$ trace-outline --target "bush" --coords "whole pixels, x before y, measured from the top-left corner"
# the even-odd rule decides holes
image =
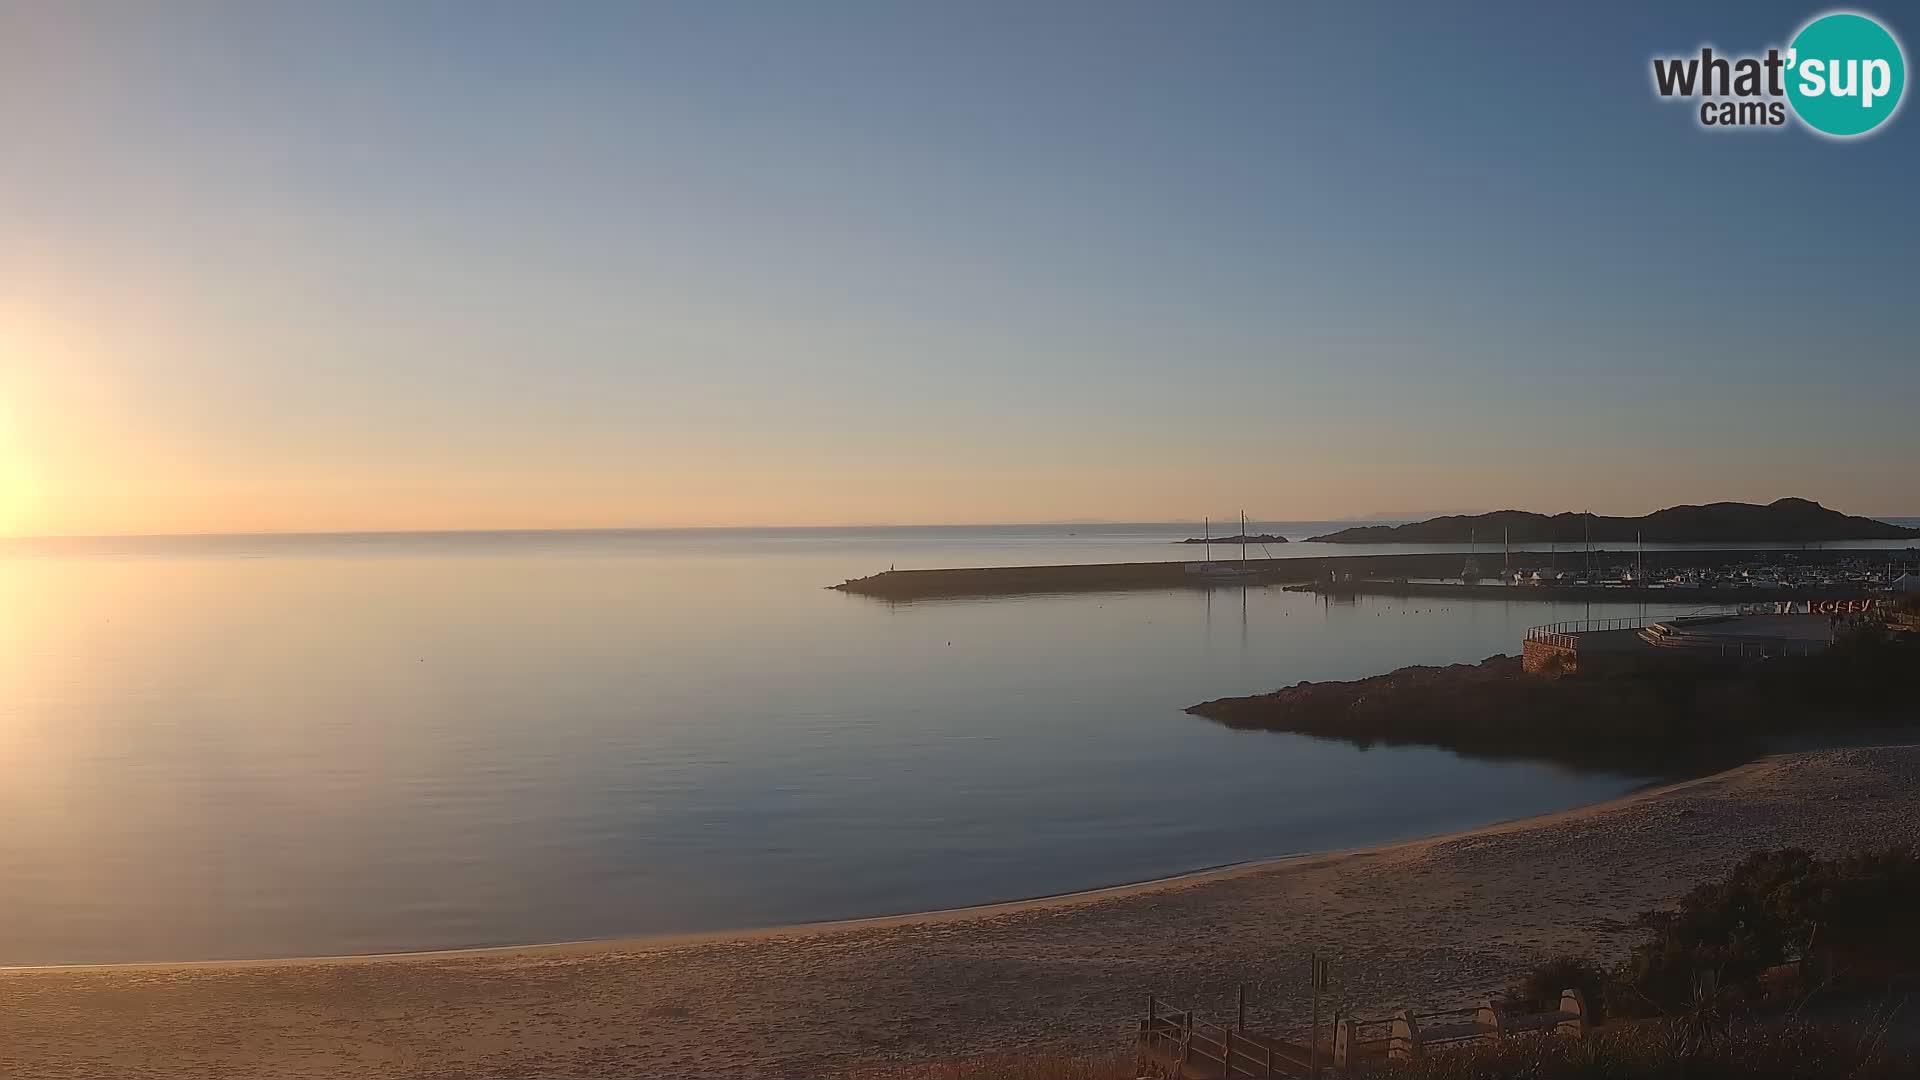
[[[1762,974],[1769,968],[1821,951],[1836,958],[1835,973],[1867,979],[1920,970],[1920,928],[1915,927],[1910,913],[1920,909],[1920,859],[1910,847],[1899,847],[1824,861],[1799,848],[1752,853],[1721,880],[1700,885],[1681,900],[1678,911],[1643,914],[1639,923],[1649,936],[1613,974],[1603,995],[1607,1010],[1614,1016],[1682,1015],[1724,1001],[1759,1000]],[[1696,980],[1701,972],[1713,972],[1720,994],[1714,1003],[1696,1001]]]
[[[1472,1048],[1438,1053],[1390,1069],[1385,1075],[1400,1080],[1635,1080],[1750,1078],[1757,1080],[1876,1080],[1914,1076],[1920,1065],[1912,1056],[1886,1051],[1880,1032],[1801,1025],[1736,1025],[1712,1031],[1683,1021],[1655,1021],[1599,1032],[1582,1041],[1550,1036],[1511,1039]]]
[[[1594,1022],[1600,1022],[1609,975],[1591,959],[1563,955],[1537,967],[1518,982],[1509,987],[1505,996],[1509,1010],[1521,1013],[1535,1013],[1553,1011],[1559,1008],[1562,993],[1568,989],[1578,989],[1586,999]]]

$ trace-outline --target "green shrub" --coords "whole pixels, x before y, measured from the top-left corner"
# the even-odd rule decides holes
[[[1703,1015],[1728,1005],[1761,1000],[1763,972],[1790,961],[1812,957],[1834,961],[1814,968],[1842,982],[1879,986],[1895,975],[1920,972],[1920,927],[1911,915],[1920,909],[1920,855],[1905,845],[1825,861],[1800,848],[1752,853],[1722,879],[1700,885],[1681,900],[1676,911],[1642,913],[1637,922],[1646,936],[1621,966],[1605,976],[1591,962],[1563,956],[1532,972],[1508,992],[1515,1007],[1534,1012],[1558,997],[1554,986],[1581,988],[1594,1008],[1614,1017]],[[1701,997],[1701,973],[1712,973],[1715,994]]]
[[[1563,991],[1576,988],[1584,995],[1595,1022],[1600,1022],[1609,975],[1591,959],[1563,955],[1537,967],[1507,989],[1505,997],[1510,1012],[1535,1013],[1558,1010]]]
[[[1738,1024],[1713,1030],[1683,1021],[1651,1021],[1598,1032],[1583,1041],[1544,1035],[1434,1053],[1390,1069],[1385,1076],[1398,1080],[1716,1080],[1742,1078],[1753,1080],[1879,1080],[1914,1076],[1920,1065],[1911,1055],[1887,1051],[1881,1031],[1793,1024],[1773,1025]]]

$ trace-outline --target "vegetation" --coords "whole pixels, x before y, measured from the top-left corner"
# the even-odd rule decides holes
[[[1792,960],[1809,960],[1814,985],[1802,989],[1864,984],[1884,987],[1890,976],[1920,971],[1920,935],[1913,918],[1920,909],[1920,859],[1910,847],[1899,847],[1824,861],[1799,848],[1752,854],[1722,880],[1699,885],[1681,901],[1677,912],[1646,913],[1640,921],[1648,937],[1609,980],[1606,1005],[1618,1015],[1678,1014],[1701,1007],[1698,973],[1713,972],[1716,1004],[1760,1004],[1773,990],[1764,981],[1768,971]]]
[[[1622,964],[1607,972],[1589,959],[1562,956],[1540,966],[1509,990],[1508,1000],[1524,1012],[1550,1009],[1563,988],[1577,988],[1612,1017],[1716,1018],[1735,1010],[1750,1012],[1820,994],[1854,989],[1885,990],[1897,976],[1920,974],[1920,932],[1913,915],[1920,910],[1920,855],[1905,845],[1828,860],[1796,847],[1750,854],[1724,878],[1697,886],[1672,911],[1646,912],[1637,919],[1644,937]]]
[[[1537,1013],[1558,1010],[1563,992],[1568,989],[1578,989],[1585,998],[1594,1023],[1604,1022],[1603,1007],[1609,982],[1609,974],[1591,959],[1568,956],[1561,956],[1536,968],[1520,981],[1509,987],[1505,996],[1509,1009],[1519,1013]]]
[[[1398,1080],[1732,1080],[1870,1080],[1913,1076],[1920,1065],[1912,1056],[1889,1050],[1878,1028],[1839,1028],[1801,1024],[1711,1026],[1678,1019],[1606,1029],[1580,1041],[1543,1035],[1434,1054],[1389,1069],[1382,1075]]]
[[[1666,1020],[1612,1027],[1578,1041],[1544,1034],[1435,1053],[1373,1073],[1387,1080],[1766,1080],[1890,1080],[1920,1075],[1920,1059],[1888,1047],[1885,1028],[1869,1025],[1840,1027],[1797,1023],[1708,1025],[1689,1020]],[[844,1074],[848,1080],[1131,1080],[1138,1074],[1133,1057],[1004,1056],[959,1062],[886,1067]]]
[[[1404,668],[1389,674],[1343,683],[1303,683],[1269,694],[1207,702],[1187,710],[1231,727],[1276,730],[1343,739],[1359,745],[1430,744],[1478,756],[1543,758],[1578,766],[1675,775],[1730,764],[1761,752],[1768,735],[1898,726],[1920,722],[1912,707],[1912,672],[1920,669],[1920,634],[1894,634],[1869,624],[1844,635],[1831,648],[1813,655],[1728,662],[1693,656],[1594,657],[1580,673],[1557,678],[1529,676],[1517,657],[1497,656],[1476,665]]]
[[[1418,1060],[1390,1065],[1380,1075],[1389,1080],[1721,1080],[1878,1080],[1920,1075],[1920,1060],[1892,1039],[1894,1018],[1911,1028],[1915,1018],[1897,1015],[1878,1023],[1809,1023],[1798,1019],[1808,997],[1851,987],[1884,991],[1892,975],[1920,971],[1920,932],[1913,925],[1920,908],[1920,852],[1900,846],[1828,860],[1794,848],[1752,853],[1723,878],[1696,886],[1672,911],[1644,913],[1639,920],[1645,939],[1611,971],[1586,958],[1563,956],[1542,965],[1508,990],[1508,1006],[1518,1012],[1551,1011],[1566,988],[1581,989],[1603,1027],[1581,1040],[1548,1035],[1524,1036],[1427,1054]],[[952,1062],[877,1066],[841,1074],[848,1080],[1127,1080],[1137,1073],[1129,1056],[1059,1054],[991,1057]],[[1792,960],[1824,958],[1812,982],[1783,997],[1769,979]],[[1788,1004],[1797,1010],[1787,1016],[1766,1007]],[[1710,989],[1698,979],[1701,971],[1714,973]]]

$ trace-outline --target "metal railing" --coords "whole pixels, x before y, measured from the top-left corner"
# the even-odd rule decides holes
[[[1546,624],[1527,629],[1528,640],[1541,640],[1536,635],[1562,637],[1576,634],[1620,630],[1641,629],[1658,622],[1672,620],[1672,616],[1656,617],[1632,617],[1592,620],[1575,620]]]
[[[1626,630],[1643,630],[1660,623],[1684,623],[1694,620],[1706,620],[1728,616],[1737,613],[1733,608],[1699,609],[1686,615],[1638,616],[1598,619],[1562,621],[1528,628],[1524,636],[1525,640],[1540,642],[1576,651],[1579,647],[1578,634]]]

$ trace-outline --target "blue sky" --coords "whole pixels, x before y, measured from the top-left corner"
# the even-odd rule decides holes
[[[48,4],[0,3],[0,439],[15,531],[891,522],[1224,516],[1240,509],[1274,519],[1497,506],[1642,510],[1672,502],[1803,495],[1863,513],[1915,512],[1914,240],[1915,119],[1845,145],[1800,130],[1711,133],[1649,90],[1650,56],[1780,45],[1819,7],[1301,4]]]

